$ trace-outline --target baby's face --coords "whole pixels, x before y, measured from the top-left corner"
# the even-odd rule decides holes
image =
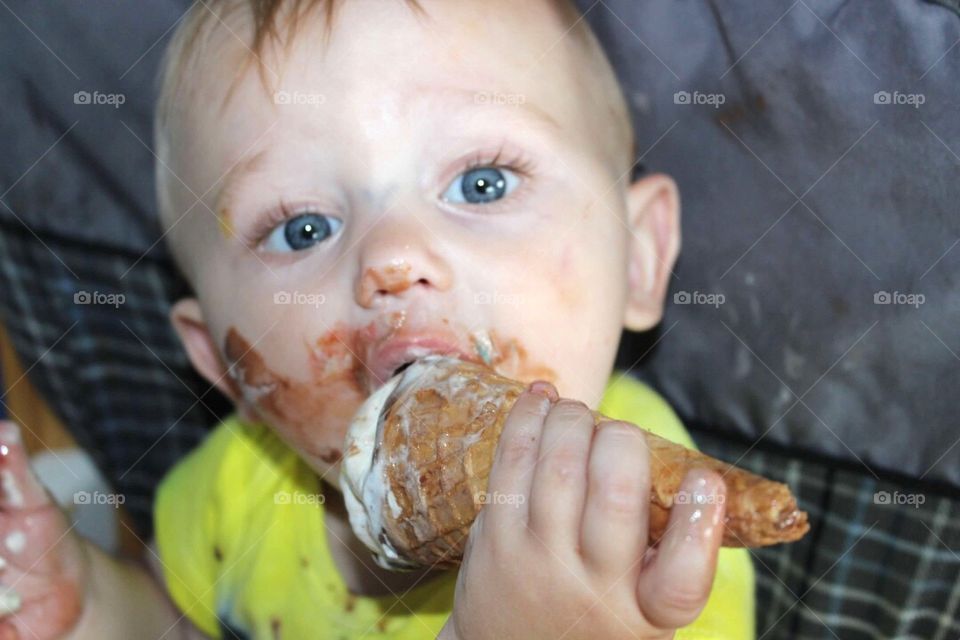
[[[343,2],[327,41],[321,21],[302,27],[289,53],[264,56],[276,94],[268,95],[252,67],[220,111],[240,44],[225,35],[221,63],[213,63],[191,111],[173,169],[198,196],[211,189],[197,205],[174,238],[191,257],[191,276],[199,302],[179,303],[173,316],[195,363],[233,396],[244,412],[271,425],[317,472],[334,481],[347,424],[360,403],[401,365],[425,353],[450,353],[491,364],[498,372],[522,381],[551,380],[563,395],[597,404],[609,374],[632,295],[643,275],[629,275],[638,234],[630,232],[625,144],[611,111],[618,97],[589,95],[598,85],[578,85],[603,69],[594,69],[564,37],[564,25],[546,4],[426,2],[420,17],[401,2]],[[219,375],[211,363],[217,356],[228,372]]]

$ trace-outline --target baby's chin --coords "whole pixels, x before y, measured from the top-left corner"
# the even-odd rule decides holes
[[[341,439],[336,442],[327,442],[327,438],[305,446],[300,442],[292,442],[287,440],[286,444],[300,459],[303,463],[318,479],[339,490],[339,478],[342,466],[342,455],[343,443]],[[284,435],[280,434],[282,440]]]

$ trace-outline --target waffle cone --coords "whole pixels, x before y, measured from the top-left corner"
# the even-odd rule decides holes
[[[499,375],[485,366],[447,358],[435,358],[430,367],[410,381],[401,380],[384,407],[380,419],[374,456],[378,456],[387,489],[379,536],[393,548],[404,565],[448,567],[459,563],[471,524],[487,500],[501,498],[487,495],[488,479],[498,440],[509,412],[526,385]],[[659,540],[666,529],[672,504],[684,497],[678,493],[683,476],[692,468],[707,468],[722,474],[727,487],[723,546],[754,547],[798,540],[808,531],[807,515],[799,510],[789,488],[644,431],[650,454],[651,498],[649,535],[651,544]],[[595,412],[595,423],[604,418]]]

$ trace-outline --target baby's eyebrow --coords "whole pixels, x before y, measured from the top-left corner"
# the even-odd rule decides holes
[[[236,162],[224,175],[220,181],[220,185],[216,191],[213,199],[215,212],[220,219],[221,226],[232,226],[232,203],[237,186],[242,183],[251,175],[261,170],[268,155],[268,149],[262,149],[249,157]]]
[[[456,102],[463,106],[472,106],[500,111],[515,114],[536,124],[543,125],[557,132],[561,131],[562,127],[552,115],[532,101],[523,93],[492,90],[481,90],[458,87],[423,87],[421,95],[434,94],[446,100]]]

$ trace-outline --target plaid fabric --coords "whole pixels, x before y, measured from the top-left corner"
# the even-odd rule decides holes
[[[126,505],[144,537],[150,535],[152,497],[155,486],[167,469],[201,440],[209,425],[227,407],[218,393],[207,393],[207,386],[192,370],[167,318],[171,299],[182,286],[165,260],[151,255],[144,257],[46,234],[40,240],[19,224],[0,217],[0,315],[30,379],[120,493],[126,494]]]
[[[892,639],[955,640],[960,637],[960,503],[955,490],[877,479],[862,469],[840,467],[787,452],[774,451],[718,437],[705,430],[693,429],[692,433],[703,450],[767,477],[788,483],[811,518],[811,532],[797,543],[751,551],[757,573],[757,637],[764,640],[820,640],[834,638],[845,640],[879,640]]]

